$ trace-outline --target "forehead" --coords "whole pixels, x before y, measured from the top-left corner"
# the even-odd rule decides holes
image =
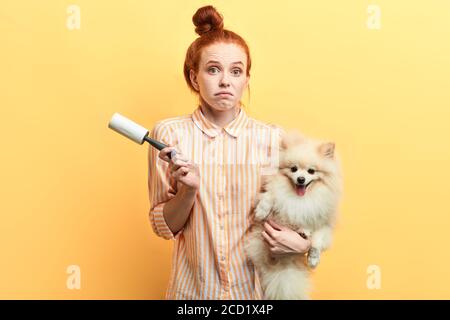
[[[228,65],[240,61],[246,66],[247,58],[245,52],[241,47],[235,44],[231,43],[217,43],[208,46],[203,49],[201,55],[201,64],[203,65],[207,63],[211,60],[217,61],[224,65]]]
[[[319,146],[311,141],[307,143],[302,143],[296,146],[292,146],[287,150],[281,153],[282,158],[286,164],[295,164],[305,169],[309,167],[318,167],[322,161],[320,156],[317,151]]]

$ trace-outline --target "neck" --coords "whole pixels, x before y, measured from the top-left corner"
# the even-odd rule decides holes
[[[202,112],[207,119],[216,125],[222,128],[224,127],[235,119],[239,113],[240,109],[238,105],[233,108],[228,110],[220,111],[216,110],[210,106],[202,99],[201,100],[200,107]]]

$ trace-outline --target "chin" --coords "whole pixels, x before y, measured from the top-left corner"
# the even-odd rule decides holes
[[[217,103],[213,108],[219,111],[224,111],[231,110],[235,109],[236,106],[237,105],[230,102],[231,103]]]
[[[331,142],[325,142],[306,137],[297,131],[290,131],[283,136],[281,142],[279,168],[275,174],[264,178],[254,211],[254,220],[248,237],[245,243],[245,251],[255,266],[260,277],[266,299],[309,299],[309,293],[311,289],[310,274],[319,264],[321,253],[330,247],[337,216],[337,210],[342,194],[342,176],[339,162],[335,149],[335,144]],[[298,232],[303,231],[303,235],[311,240],[311,248],[305,257],[299,257],[295,255],[273,259],[262,235],[264,221],[269,218]]]

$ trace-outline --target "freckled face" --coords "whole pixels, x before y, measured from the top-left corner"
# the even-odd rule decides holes
[[[244,50],[238,45],[227,43],[216,43],[203,49],[199,65],[197,76],[192,69],[190,75],[192,84],[199,92],[201,97],[209,106],[218,111],[222,111],[231,110],[238,107],[244,91],[248,85],[249,78],[246,74],[247,62],[247,57]]]

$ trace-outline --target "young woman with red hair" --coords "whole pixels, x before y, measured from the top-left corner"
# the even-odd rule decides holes
[[[263,293],[255,267],[247,257],[243,249],[244,240],[252,221],[256,197],[260,188],[262,175],[267,174],[266,169],[276,168],[275,158],[282,129],[275,125],[270,125],[250,117],[244,111],[241,98],[249,83],[251,64],[249,48],[244,40],[237,34],[223,28],[223,19],[213,6],[206,6],[197,10],[192,19],[199,37],[188,48],[184,65],[184,76],[189,87],[199,98],[199,104],[192,114],[179,116],[158,121],[151,132],[151,137],[170,145],[159,152],[154,148],[149,147],[149,174],[150,220],[154,232],[162,238],[175,240],[170,279],[165,299],[264,299]],[[293,230],[270,221],[265,224],[265,237],[274,255],[293,254],[303,255],[308,251],[310,243]],[[174,148],[178,155],[171,160],[168,155]]]

